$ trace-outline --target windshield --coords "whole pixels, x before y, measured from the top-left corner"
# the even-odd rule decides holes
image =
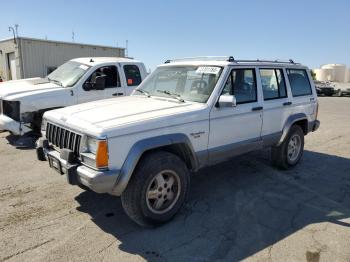
[[[142,95],[147,94],[150,96],[171,97],[175,98],[178,97],[180,101],[183,100],[204,103],[208,100],[219,78],[222,71],[222,67],[210,66],[168,66],[166,67],[159,67],[142,83],[138,89],[143,91],[135,93],[135,95]]]
[[[59,67],[54,71],[50,74],[47,77],[49,81],[52,81],[64,87],[70,87],[74,85],[85,73],[88,70],[89,66],[76,62],[73,61],[69,61]]]

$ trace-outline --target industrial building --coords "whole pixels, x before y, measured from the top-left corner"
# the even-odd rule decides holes
[[[70,42],[66,42],[20,37],[10,39],[0,40],[0,77],[3,81],[35,77],[44,77],[50,73],[62,64],[71,59],[79,57],[125,57],[125,48],[103,46]]]
[[[339,64],[327,64],[320,67],[322,68],[319,69],[315,69],[313,70],[316,75],[316,80],[321,81],[327,81],[343,83],[350,83],[350,69],[345,66],[347,65]]]

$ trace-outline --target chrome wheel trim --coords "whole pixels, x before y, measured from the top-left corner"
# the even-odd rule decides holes
[[[298,134],[294,134],[290,139],[288,144],[287,151],[287,155],[288,159],[290,162],[294,162],[298,157],[300,153],[301,149],[301,139],[299,135]]]
[[[171,170],[163,170],[156,175],[151,181],[148,186],[146,192],[146,200],[147,206],[152,213],[159,214],[163,214],[167,212],[172,209],[177,202],[179,198],[181,190],[180,178],[177,173]]]

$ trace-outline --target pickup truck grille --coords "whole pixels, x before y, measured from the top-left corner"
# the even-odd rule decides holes
[[[78,134],[63,128],[55,125],[51,123],[47,123],[46,132],[46,137],[50,143],[60,149],[68,149],[72,150],[77,157],[79,156],[80,146],[82,136]]]

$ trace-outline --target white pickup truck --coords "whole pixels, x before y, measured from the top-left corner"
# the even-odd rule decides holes
[[[96,192],[121,196],[122,204],[127,214],[140,225],[163,223],[175,215],[184,203],[190,188],[190,174],[206,166],[227,160],[231,157],[267,147],[272,147],[271,161],[277,166],[284,169],[295,166],[302,157],[304,145],[304,136],[318,128],[320,123],[317,119],[318,106],[316,90],[308,68],[294,62],[264,61],[238,61],[230,57],[223,60],[217,58],[171,61],[159,66],[134,92],[131,96],[118,99],[109,99],[55,110],[45,113],[43,123],[43,137],[37,141],[37,152],[39,160],[48,160],[50,166],[61,174],[66,174],[69,183],[87,187]]]
[[[42,116],[45,112],[50,110],[87,102],[118,96],[130,95],[134,88],[140,84],[147,74],[144,64],[138,61],[126,58],[102,57],[97,57],[93,58],[78,58],[69,61],[59,67],[45,78],[35,78],[11,81],[0,83],[0,131],[9,131],[16,135],[23,135],[29,132],[33,131],[40,134]]]

